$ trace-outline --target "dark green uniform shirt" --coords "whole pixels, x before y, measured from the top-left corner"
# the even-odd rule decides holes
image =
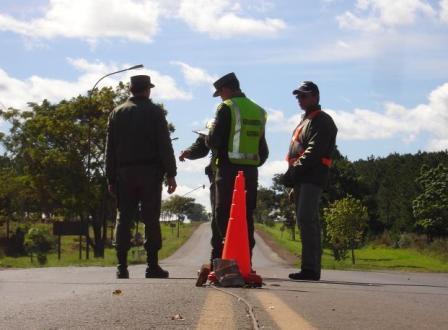
[[[187,149],[190,153],[189,158],[191,160],[199,159],[204,157],[208,155],[211,150],[211,154],[210,161],[209,165],[205,169],[205,174],[209,176],[209,177],[213,177],[214,172],[216,164],[216,151],[209,149],[211,148],[207,144],[205,135],[200,134],[194,143]]]
[[[165,116],[164,110],[145,97],[132,97],[112,111],[109,117],[106,148],[106,176],[109,184],[115,184],[117,177],[119,168],[123,167],[144,165],[153,166],[159,166],[168,177],[176,177],[176,164],[167,122]]]
[[[187,149],[190,153],[189,157],[187,157],[191,160],[194,160],[202,158],[208,155],[210,148],[206,145],[205,136],[205,135],[200,134],[199,136],[193,144]]]

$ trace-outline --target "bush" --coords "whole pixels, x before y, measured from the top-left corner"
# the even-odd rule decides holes
[[[271,227],[271,228],[275,226],[275,221],[271,219],[265,219],[263,222],[263,224],[267,226],[267,227]]]
[[[400,236],[398,244],[400,248],[410,248],[414,246],[415,238],[416,235],[411,233],[404,233],[400,235]]]
[[[390,234],[388,230],[386,230],[375,240],[375,244],[389,247],[393,245],[393,241]]]
[[[428,249],[429,250],[434,253],[443,257],[443,258],[448,260],[448,239],[435,239],[434,241],[429,244]]]
[[[327,239],[333,250],[334,256],[336,260],[343,260],[347,255],[346,251],[351,249],[352,255],[352,263],[355,264],[355,258],[354,249],[360,245],[363,239],[363,234],[367,224],[368,215],[367,208],[363,206],[361,201],[349,196],[348,196],[330,204],[329,207],[324,209],[324,217]]]
[[[46,263],[47,259],[46,255],[54,248],[55,244],[55,240],[49,230],[47,226],[40,225],[31,228],[28,232],[25,237],[25,246],[27,251],[32,257],[35,253],[37,256],[37,260],[41,265]]]
[[[413,233],[405,233],[401,234],[398,242],[398,246],[401,248],[410,248],[419,249],[421,250],[426,248],[427,246],[426,238],[424,236],[415,234]]]

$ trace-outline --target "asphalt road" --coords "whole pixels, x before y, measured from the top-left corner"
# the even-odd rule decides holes
[[[287,280],[288,273],[295,270],[283,262],[258,236],[254,257],[254,267],[263,278],[265,284],[262,289],[231,289],[224,292],[211,288],[195,288],[194,283],[198,267],[208,259],[210,231],[209,224],[204,224],[195,232],[190,240],[172,256],[161,263],[170,272],[171,278],[167,280],[144,279],[145,265],[130,266],[130,280],[118,280],[114,278],[114,267],[78,267],[4,270],[0,271],[0,329],[104,329],[253,329],[253,322],[245,302],[250,306],[260,329],[308,329],[317,328],[346,329],[448,329],[448,274],[382,272],[324,271],[322,280],[318,282],[292,281]]]

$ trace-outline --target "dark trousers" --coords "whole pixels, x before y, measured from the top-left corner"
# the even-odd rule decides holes
[[[301,269],[311,271],[318,275],[321,273],[321,258],[322,254],[321,237],[321,223],[319,217],[319,205],[322,192],[322,188],[316,185],[303,183],[304,184],[299,184],[294,187],[295,195],[296,214],[297,222],[300,231],[302,246]]]
[[[158,250],[162,247],[162,243],[160,223],[161,199],[163,175],[159,168],[144,166],[136,166],[132,167],[121,168],[119,172],[117,192],[118,204],[118,211],[115,229],[115,244],[120,265],[121,264],[120,257],[124,258],[130,248],[131,232],[131,225],[136,219],[137,215],[138,203],[141,202],[141,213],[145,227],[145,239],[144,246],[148,254],[148,258],[156,259]]]
[[[220,234],[219,228],[216,219],[215,211],[216,199],[215,197],[216,193],[215,175],[214,174],[212,175],[208,175],[210,183],[210,193],[211,215],[211,221],[212,237],[210,242],[212,246],[211,258],[211,262],[214,258],[218,258],[222,257],[220,255],[218,256],[219,251],[215,251],[215,246],[217,245],[214,241],[219,240]]]
[[[218,168],[215,179],[215,214],[216,228],[212,238],[212,258],[220,258],[222,254],[223,243],[226,233],[230,212],[234,187],[235,179],[239,171],[243,171],[245,176],[246,194],[246,212],[248,229],[249,243],[251,252],[255,245],[253,212],[256,207],[258,180],[258,171],[257,167],[247,166],[225,165]]]

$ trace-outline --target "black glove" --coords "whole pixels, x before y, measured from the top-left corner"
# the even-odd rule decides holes
[[[280,183],[286,187],[289,188],[293,188],[295,183],[294,176],[294,167],[290,166],[286,172],[280,177]]]

